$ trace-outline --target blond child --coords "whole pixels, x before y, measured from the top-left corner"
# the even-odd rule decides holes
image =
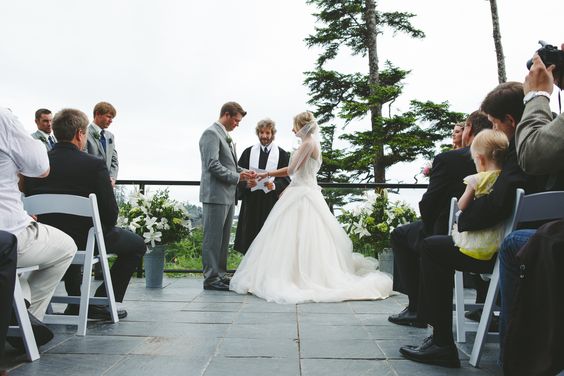
[[[471,201],[482,196],[489,194],[501,171],[501,167],[509,145],[509,141],[504,133],[488,129],[479,133],[472,142],[470,150],[478,172],[465,178],[466,190],[460,198],[458,203],[460,210],[464,211]],[[453,241],[462,253],[479,260],[490,260],[496,252],[503,239],[504,228],[502,223],[493,227],[481,230],[474,231],[458,232],[457,224],[454,224],[452,233]]]

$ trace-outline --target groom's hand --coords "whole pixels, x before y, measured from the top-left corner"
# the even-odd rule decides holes
[[[255,171],[243,170],[240,174],[240,181],[249,180],[255,179],[257,174],[256,173]]]
[[[249,179],[251,180],[247,180],[247,186],[248,188],[252,188],[256,186],[257,185],[257,181],[254,179]]]

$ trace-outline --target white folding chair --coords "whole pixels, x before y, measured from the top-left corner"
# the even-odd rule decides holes
[[[555,191],[524,195],[523,189],[517,189],[517,195],[515,204],[515,208],[506,228],[505,237],[516,228],[519,223],[561,219],[564,218],[564,191]],[[484,305],[482,316],[479,324],[469,362],[473,367],[478,367],[491,318],[494,303],[498,292],[499,270],[499,257],[495,265],[487,295]]]
[[[464,298],[463,272],[459,271],[455,271],[454,290],[455,302],[454,306],[456,335],[456,341],[460,343],[466,342],[466,333],[471,332],[479,332],[479,323],[465,319],[465,311],[485,307],[488,303],[488,297],[493,301],[488,306],[489,312],[486,316],[482,312],[482,318],[488,316],[486,328],[489,328],[494,307],[498,291],[499,269],[499,260],[496,259],[492,274],[487,276],[490,278],[490,283],[484,304],[474,303],[465,303]],[[511,214],[505,223],[504,237],[508,235],[516,227],[515,217],[519,203],[524,191],[521,189],[517,189],[515,203]],[[457,221],[457,217],[459,210],[456,198],[452,198],[451,203],[449,221],[449,235],[451,235],[453,224]],[[488,335],[492,337],[498,337],[498,333],[490,333],[486,330],[482,335],[484,337]]]
[[[15,326],[10,326],[8,330],[8,335],[13,336],[18,336],[22,337],[28,360],[33,361],[39,359],[40,357],[32,329],[24,299],[19,278],[21,274],[39,269],[39,266],[30,266],[32,267],[19,268],[18,267],[15,280],[14,297],[13,306],[17,319],[19,325]]]
[[[79,315],[57,315],[49,314],[45,316],[44,322],[50,324],[60,324],[77,325],[77,335],[85,337],[86,331],[89,305],[105,305],[109,306],[112,320],[115,324],[119,321],[116,306],[101,223],[98,210],[96,195],[91,193],[88,198],[73,195],[57,194],[40,194],[24,198],[24,207],[29,214],[38,215],[56,213],[67,214],[92,218],[93,226],[89,231],[85,250],[78,250],[72,262],[83,266],[83,274],[80,297],[72,296],[53,296],[51,302],[56,303],[79,304]],[[107,294],[107,297],[91,297],[92,277],[93,264],[101,263],[103,277]],[[95,244],[99,254],[94,255]]]

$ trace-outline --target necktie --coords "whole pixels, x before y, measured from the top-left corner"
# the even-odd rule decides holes
[[[104,150],[105,153],[106,151],[106,145],[105,130],[101,130],[100,135],[100,142]]]
[[[48,141],[49,143],[51,148],[53,148],[55,144],[54,140],[53,140],[52,136],[50,136],[48,137]]]
[[[259,166],[258,164],[259,169],[265,169],[266,167],[267,162],[268,158],[268,152],[266,147],[262,148],[259,156]]]

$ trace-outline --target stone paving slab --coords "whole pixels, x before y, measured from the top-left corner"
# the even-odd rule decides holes
[[[479,370],[468,365],[468,355],[471,350],[473,335],[468,335],[468,343],[459,345],[462,369],[449,369],[419,364],[404,359],[399,352],[399,346],[419,343],[429,334],[429,330],[393,325],[387,321],[388,315],[401,311],[408,300],[404,295],[397,295],[381,301],[354,301],[339,303],[313,303],[294,305],[281,305],[268,302],[250,295],[243,296],[230,292],[203,291],[201,278],[167,278],[163,289],[146,289],[142,279],[133,279],[123,304],[130,314],[117,324],[89,321],[86,338],[75,336],[76,326],[51,326],[56,334],[52,342],[40,348],[41,358],[33,363],[26,362],[25,357],[7,345],[6,357],[1,366],[9,369],[10,376],[25,375],[89,376],[94,375],[189,375],[210,376],[223,375],[322,376],[389,375],[502,375],[496,361],[499,349],[497,344],[487,343]]]

